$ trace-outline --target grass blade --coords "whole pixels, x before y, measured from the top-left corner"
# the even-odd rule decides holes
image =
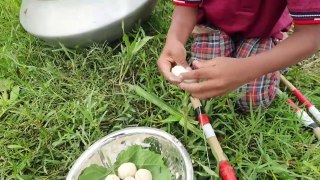
[[[186,127],[187,125],[187,129],[191,131],[195,134],[200,137],[203,137],[201,130],[200,130],[194,126],[191,122],[195,122],[193,121],[185,118],[182,113],[179,112],[172,107],[170,106],[158,97],[155,95],[151,93],[149,93],[139,86],[135,85],[129,85],[129,87],[133,90],[140,96],[146,99],[147,100],[173,116],[176,117],[177,120],[182,127]],[[171,117],[170,119],[171,123],[173,119]],[[186,125],[185,126],[185,121],[188,124]]]
[[[139,86],[135,85],[129,85],[129,87],[135,91],[138,95],[144,98],[155,105],[174,116],[181,118],[183,118],[183,115],[172,107],[168,105],[162,100],[160,98],[153,94],[149,93]]]

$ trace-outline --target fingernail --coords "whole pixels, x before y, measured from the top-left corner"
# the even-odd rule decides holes
[[[194,60],[192,63],[192,68],[194,69],[198,69],[199,61],[200,60]]]
[[[191,63],[196,64],[200,63],[199,62],[199,60],[195,60]]]

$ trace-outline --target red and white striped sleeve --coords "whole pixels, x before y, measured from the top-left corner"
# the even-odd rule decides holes
[[[307,24],[320,24],[320,1],[318,0],[287,0],[288,4],[289,5],[287,5],[290,12],[290,14],[293,19],[294,24],[300,25]]]
[[[173,4],[180,6],[199,6],[202,1],[203,0],[173,0]]]

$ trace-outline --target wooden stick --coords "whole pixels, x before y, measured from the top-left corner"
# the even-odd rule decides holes
[[[292,83],[290,83],[281,73],[280,78],[281,82],[288,87],[290,91],[293,91],[297,89]]]
[[[305,127],[312,128],[314,133],[318,140],[320,140],[320,128],[318,126],[308,114],[295,103],[294,102],[294,101],[289,98],[285,97],[287,98],[287,103],[292,107],[293,111],[295,111],[297,117],[303,121]],[[279,89],[277,89],[277,94],[284,97],[286,95]]]
[[[234,171],[233,167],[228,164],[228,160],[224,153],[218,140],[216,136],[208,118],[206,115],[202,113],[201,106],[202,106],[200,100],[196,98],[190,97],[191,102],[194,108],[197,112],[197,117],[199,122],[202,126],[209,145],[213,154],[216,158],[219,163],[219,169],[220,175],[223,180],[236,180],[235,172]]]
[[[320,112],[305,96],[291,83],[282,75],[280,77],[282,83],[286,85],[294,96],[298,99],[300,103],[304,104],[304,105],[311,114],[313,115],[316,120],[320,123]]]
[[[205,129],[205,128],[203,129],[205,133],[209,145],[213,153],[219,162],[223,160],[227,160],[218,140],[214,132],[214,130],[209,122],[205,122],[207,121],[203,118],[203,114],[200,115],[200,117],[198,113],[198,118],[202,118],[199,122],[203,127],[207,125],[207,126],[210,125],[211,127]],[[199,99],[190,97],[191,101],[192,104],[195,110],[199,111],[198,108],[201,108],[201,103]]]
[[[313,129],[313,131],[318,140],[320,141],[320,127],[317,127]]]

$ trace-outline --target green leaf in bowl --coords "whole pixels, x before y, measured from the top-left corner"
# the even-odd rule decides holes
[[[83,173],[79,176],[79,180],[104,180],[107,175],[112,173],[112,170],[98,165],[93,164],[88,167],[84,169]]]
[[[127,150],[122,152],[118,155],[116,163],[116,168],[120,166],[121,164],[126,162],[130,162],[134,163],[137,167],[137,169],[147,169],[152,173],[153,179],[154,180],[170,180],[172,179],[172,175],[170,171],[166,165],[164,163],[163,158],[161,155],[149,150],[145,149],[144,150],[141,146],[135,145],[130,147]]]
[[[134,163],[137,167],[137,169],[145,169],[149,170],[152,174],[154,180],[172,180],[172,175],[168,167],[164,164],[163,156],[147,149],[143,149],[140,145],[134,145],[123,151],[119,153],[115,162],[112,167],[108,168],[108,169],[104,167],[96,165],[92,165],[86,168],[83,172],[79,177],[79,180],[103,180],[107,175],[112,174],[116,171],[121,164],[125,163],[130,162]]]

